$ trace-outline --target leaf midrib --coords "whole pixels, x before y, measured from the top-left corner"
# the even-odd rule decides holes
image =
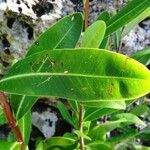
[[[57,76],[62,76],[66,77],[64,76],[75,77],[80,77],[95,78],[101,78],[106,79],[111,78],[116,79],[131,80],[129,79],[136,80],[144,80],[142,81],[146,80],[150,80],[147,78],[143,79],[145,78],[126,77],[118,76],[104,76],[94,75],[86,74],[88,75],[83,74],[71,73],[43,73],[39,72],[41,73],[28,73],[17,75],[12,76],[5,78],[1,80],[0,79],[0,83],[5,81],[13,79],[22,78],[34,76],[46,76],[50,77]]]

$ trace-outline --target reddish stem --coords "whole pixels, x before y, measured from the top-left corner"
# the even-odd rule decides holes
[[[86,30],[88,26],[89,12],[89,0],[86,0],[84,8],[84,30]]]
[[[2,107],[4,113],[6,117],[11,128],[15,135],[17,140],[21,145],[21,150],[25,150],[24,144],[23,140],[22,135],[18,126],[14,117],[13,117],[11,109],[9,103],[8,103],[6,95],[4,93],[0,92],[0,103]]]

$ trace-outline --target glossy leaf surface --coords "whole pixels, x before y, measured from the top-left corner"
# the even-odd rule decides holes
[[[144,95],[150,91],[150,73],[148,69],[143,65],[136,61],[130,58],[123,55],[108,51],[104,50],[94,49],[86,49],[66,50],[54,50],[47,52],[39,53],[20,61],[13,66],[5,77],[0,82],[0,90],[5,91],[12,93],[19,94],[35,96],[56,96],[66,98],[72,100],[77,100],[85,102],[113,101],[120,100],[128,100],[137,98]],[[45,58],[49,60],[45,66],[40,72],[36,72],[37,68]]]

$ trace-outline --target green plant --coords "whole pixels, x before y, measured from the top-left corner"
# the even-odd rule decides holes
[[[39,37],[32,45],[29,49],[26,57],[13,65],[8,72],[0,82],[0,90],[10,94],[10,106],[5,95],[1,92],[0,99],[0,103],[10,125],[16,136],[16,141],[14,136],[11,135],[7,141],[0,141],[0,149],[20,149],[20,144],[22,149],[28,149],[28,144],[31,131],[31,109],[40,96],[55,96],[65,98],[69,105],[71,113],[69,112],[67,107],[60,101],[57,106],[61,113],[63,118],[73,127],[74,131],[71,133],[67,133],[61,137],[52,137],[48,139],[39,141],[37,145],[37,150],[49,150],[53,149],[70,150],[76,149],[97,150],[124,149],[127,142],[133,149],[140,149],[141,147],[135,143],[135,137],[142,137],[150,133],[147,127],[139,133],[136,128],[131,127],[132,124],[147,126],[142,120],[138,118],[138,109],[147,109],[147,106],[143,104],[142,107],[134,109],[127,113],[123,113],[125,108],[138,98],[150,92],[150,71],[143,65],[133,59],[134,58],[147,65],[149,62],[149,51],[145,50],[131,56],[132,58],[125,56],[121,54],[103,49],[101,48],[109,48],[108,40],[110,39],[110,35],[114,33],[116,48],[118,49],[121,41],[121,37],[124,36],[126,30],[131,30],[133,26],[148,16],[144,12],[148,10],[150,5],[150,0],[133,0],[114,16],[110,17],[108,12],[103,12],[92,25],[87,28],[88,10],[88,1],[85,1],[85,31],[83,36],[81,42],[78,42],[82,29],[83,20],[81,13],[76,13],[60,20]],[[107,133],[116,129],[122,133],[116,137],[107,138]],[[97,123],[98,119],[107,115],[111,116],[110,121]],[[6,119],[1,115],[1,124],[6,123]],[[11,105],[13,113],[9,110]],[[78,45],[78,48],[74,48]]]

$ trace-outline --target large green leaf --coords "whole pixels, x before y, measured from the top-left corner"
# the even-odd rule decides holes
[[[5,91],[10,93],[27,95],[34,96],[56,96],[66,98],[72,100],[77,100],[85,102],[113,101],[120,100],[125,100],[136,99],[136,98],[144,95],[150,91],[150,73],[148,69],[143,65],[136,61],[126,56],[105,50],[93,49],[78,49],[74,50],[68,49],[69,50],[62,49],[64,50],[53,50],[40,53],[31,56],[20,61],[13,66],[7,74],[0,82],[0,90]],[[37,68],[45,59],[49,59],[49,65],[47,61],[47,63],[40,72],[36,72]]]
[[[96,48],[98,48],[100,45],[103,39],[105,33],[106,27],[106,25],[104,21],[97,21],[95,22],[87,28],[87,29],[84,34],[83,39],[82,37],[81,47]]]
[[[107,27],[105,37],[106,37],[117,30],[130,22],[138,16],[150,6],[150,1],[148,0],[132,0],[132,1],[128,3],[125,7],[123,7],[121,11],[119,11],[116,15],[111,18],[106,23]]]
[[[80,13],[75,13],[75,14],[65,17],[59,21],[51,27],[38,38],[36,42],[34,42],[28,52],[27,56],[38,52],[41,51],[48,49],[50,50],[56,48],[74,48],[80,36],[80,34],[82,30],[82,17]],[[38,97],[14,95],[11,98],[11,105],[13,109],[17,120],[21,118],[28,110],[32,108],[32,107],[38,99]],[[40,64],[37,68],[37,72],[41,70],[44,65],[46,65],[47,61],[46,59],[45,61]]]
[[[52,26],[37,39],[32,45],[29,49],[27,56],[28,56],[37,52],[39,52],[49,49],[47,50],[51,50],[57,48],[73,48],[75,47],[78,40],[80,36],[82,29],[82,22],[83,22],[81,13],[75,13],[75,14],[65,17],[57,22],[57,23]]]

